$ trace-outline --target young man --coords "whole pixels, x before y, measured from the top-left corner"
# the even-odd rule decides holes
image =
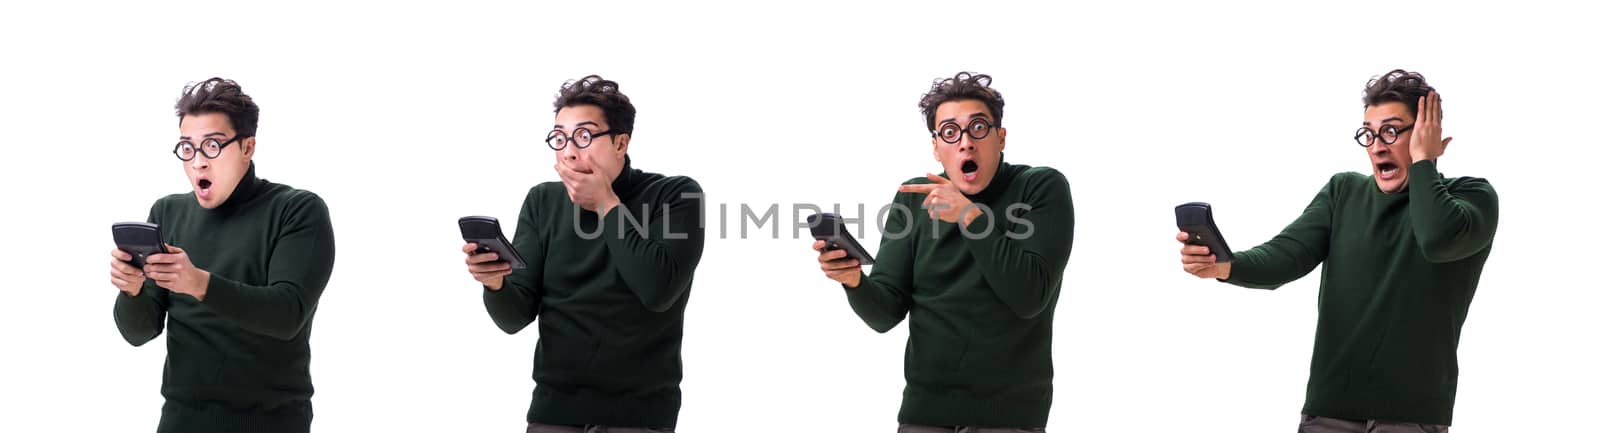
[[[527,262],[527,269],[513,270],[494,253],[478,253],[476,243],[463,245],[468,270],[484,288],[482,296],[489,315],[504,332],[514,334],[539,318],[533,375],[536,385],[526,419],[529,433],[560,432],[671,432],[675,427],[681,400],[681,344],[687,296],[703,249],[702,190],[692,178],[649,173],[632,167],[628,152],[636,110],[615,82],[593,75],[565,83],[555,101],[555,125],[545,139],[556,160],[554,168],[561,180],[535,185],[527,194],[514,232],[513,247]]]
[[[1003,161],[1006,131],[1001,125],[1004,102],[999,92],[989,87],[991,77],[963,72],[949,79],[937,80],[919,104],[931,134],[932,154],[945,173],[914,178],[901,185],[889,213],[872,275],[863,279],[860,263],[818,241],[813,244],[823,273],[841,284],[851,307],[873,330],[886,333],[909,315],[911,328],[905,356],[905,387],[899,418],[901,433],[946,432],[1044,432],[1051,403],[1053,368],[1051,352],[1053,314],[1072,242],[1074,215],[1067,178],[1052,168],[1010,164]]]
[[[169,253],[150,255],[143,270],[129,265],[130,253],[112,250],[111,281],[118,289],[113,318],[124,338],[135,347],[150,341],[166,328],[168,350],[161,392],[165,399],[158,431],[251,431],[308,432],[312,418],[309,338],[314,314],[334,264],[334,238],[327,207],[316,194],[258,178],[252,161],[259,108],[237,83],[216,77],[187,87],[176,105],[180,134],[174,150],[190,182],[193,191],[166,196],[153,204],[148,221],[159,225]]]
[[[1370,80],[1364,92],[1365,117],[1354,139],[1365,149],[1373,174],[1336,173],[1298,219],[1267,243],[1238,253],[1233,263],[1218,263],[1207,247],[1191,245],[1181,246],[1183,270],[1201,278],[1213,278],[1243,287],[1273,289],[1297,279],[1322,264],[1317,331],[1300,432],[1446,432],[1451,421],[1457,380],[1456,350],[1462,326],[1491,246],[1497,223],[1497,194],[1486,180],[1470,177],[1444,178],[1436,167],[1451,138],[1442,138],[1440,97],[1419,73],[1396,70]],[[1187,233],[1178,233],[1179,242],[1187,241]]]

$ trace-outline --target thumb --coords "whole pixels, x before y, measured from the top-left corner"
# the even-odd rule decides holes
[[[1452,140],[1454,138],[1452,137],[1447,137],[1442,141],[1441,146],[1448,146]]]
[[[164,244],[169,251],[173,254],[183,254],[185,251],[181,248],[174,246],[170,244]]]

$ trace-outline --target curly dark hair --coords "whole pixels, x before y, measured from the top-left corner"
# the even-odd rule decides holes
[[[988,75],[963,71],[958,73],[953,77],[934,80],[930,91],[923,96],[918,105],[925,118],[927,127],[930,132],[935,131],[935,117],[938,106],[946,102],[965,100],[976,100],[984,103],[993,116],[993,127],[1000,127],[1003,115],[1004,101],[999,91],[989,87],[993,79]]]
[[[581,105],[593,105],[601,109],[610,129],[619,134],[631,134],[636,114],[636,110],[627,96],[620,92],[618,82],[604,79],[597,75],[590,75],[577,80],[570,80],[564,83],[554,102],[554,111],[558,112],[563,108]]]
[[[253,137],[256,133],[260,110],[251,97],[243,93],[241,85],[231,80],[215,77],[203,81],[187,84],[175,105],[176,113],[181,123],[184,116],[212,113],[221,113],[226,115],[236,135],[240,137]]]
[[[1409,112],[1415,117],[1418,111],[1418,100],[1436,89],[1428,84],[1422,74],[1401,69],[1395,69],[1385,74],[1373,77],[1367,84],[1363,92],[1363,99],[1364,107],[1370,107],[1388,102],[1403,102],[1407,107]]]

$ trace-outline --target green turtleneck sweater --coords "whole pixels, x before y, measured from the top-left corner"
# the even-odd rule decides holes
[[[117,293],[113,316],[120,332],[130,344],[141,346],[166,330],[168,347],[161,391],[165,398],[159,431],[234,432],[272,431],[277,432],[308,431],[312,416],[310,399],[313,389],[309,372],[311,322],[334,263],[334,238],[327,207],[316,194],[257,178],[253,163],[231,196],[214,210],[201,208],[192,192],[169,195],[153,203],[148,222],[160,224],[164,242],[184,249],[195,266],[211,273],[203,303],[188,295],[172,293],[147,279],[138,297]]]
[[[887,332],[910,314],[910,330],[905,352],[905,388],[898,421],[922,425],[1033,428],[1045,427],[1052,397],[1053,364],[1051,354],[1053,315],[1073,239],[1074,214],[1068,181],[1060,172],[1050,168],[1002,163],[990,185],[969,200],[992,208],[965,227],[931,219],[921,205],[924,194],[898,192],[888,216],[874,267],[858,287],[844,289],[852,308],[874,331]],[[928,184],[927,178],[915,178],[905,184]]]
[[[1227,282],[1245,287],[1273,289],[1307,274],[1322,264],[1317,326],[1304,414],[1358,420],[1376,420],[1443,425],[1451,424],[1457,381],[1456,351],[1465,317],[1493,242],[1498,216],[1498,196],[1486,180],[1468,177],[1442,178],[1433,161],[1412,164],[1408,190],[1392,194],[1382,193],[1371,176],[1349,173],[1335,174],[1298,219],[1267,243],[1238,253]]]
[[[561,182],[548,182],[532,187],[525,198],[512,243],[529,266],[506,277],[501,290],[484,290],[483,299],[489,315],[504,332],[516,333],[538,318],[539,325],[532,377],[536,383],[527,417],[529,423],[664,428],[675,427],[681,402],[682,363],[680,355],[685,309],[689,291],[704,245],[702,189],[689,177],[659,175],[634,169],[629,158],[611,187],[622,203],[603,216],[575,207]]]

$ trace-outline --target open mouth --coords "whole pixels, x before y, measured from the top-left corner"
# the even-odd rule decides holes
[[[1393,180],[1397,175],[1399,166],[1392,162],[1383,162],[1376,165],[1379,178],[1385,180]]]
[[[961,178],[967,182],[974,182],[977,178],[979,169],[979,165],[973,160],[969,159],[962,162],[960,169],[962,174]]]
[[[210,189],[213,183],[209,179],[201,178],[196,181],[197,193],[201,199],[209,198],[210,194]]]

